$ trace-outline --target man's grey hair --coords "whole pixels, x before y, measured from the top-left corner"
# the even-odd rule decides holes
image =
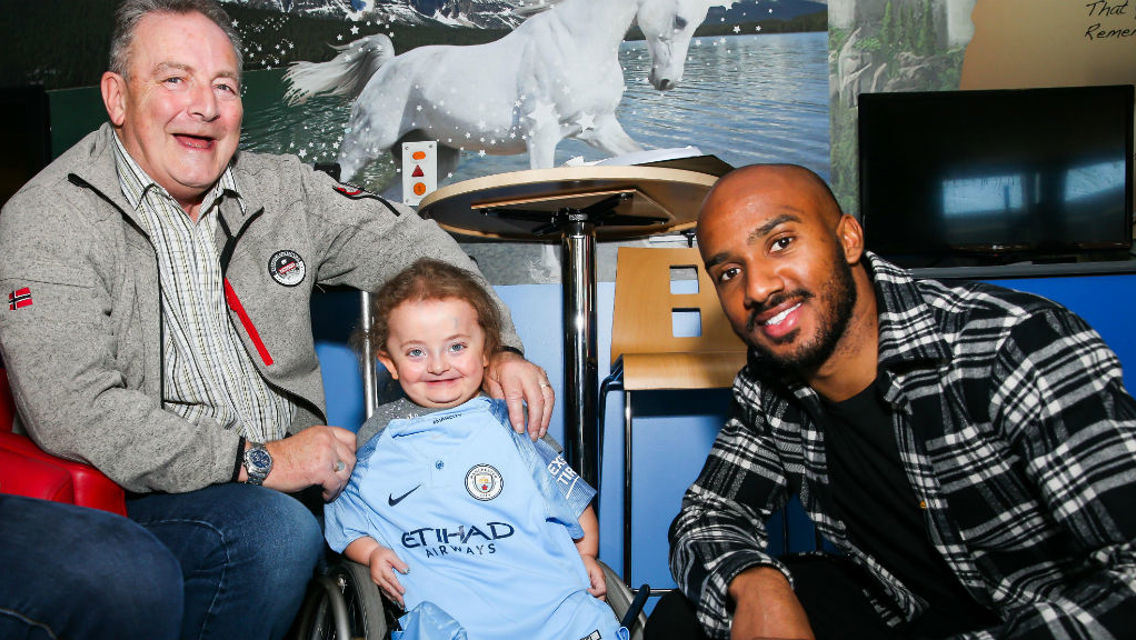
[[[185,14],[196,12],[203,15],[217,25],[230,40],[236,57],[238,73],[243,69],[242,42],[227,13],[213,0],[124,0],[116,10],[115,21],[110,50],[110,70],[126,78],[128,73],[130,48],[138,25],[142,18],[151,13],[162,13]]]

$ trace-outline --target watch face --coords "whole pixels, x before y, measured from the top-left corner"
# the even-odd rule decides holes
[[[260,469],[268,469],[272,462],[270,454],[265,449],[249,449],[247,457],[248,463]]]

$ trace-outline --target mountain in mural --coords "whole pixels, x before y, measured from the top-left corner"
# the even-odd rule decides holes
[[[430,20],[452,25],[491,29],[511,29],[521,23],[534,7],[543,4],[542,0],[223,0],[229,3],[255,8],[322,18],[371,19],[404,24],[417,24]],[[787,20],[797,16],[826,10],[828,2],[813,0],[736,0],[730,8],[719,6],[711,9],[706,21],[733,24],[752,22],[769,19]]]
[[[534,4],[533,0],[221,0],[228,3],[259,9],[265,9],[312,17],[378,21],[412,25],[431,20],[445,24],[492,29],[510,29],[523,22],[524,18],[516,9]]]
[[[827,10],[827,2],[811,0],[739,0],[728,9],[720,6],[711,8],[704,22],[709,23],[717,21],[729,24],[751,23],[757,21],[770,19],[787,20],[800,16]]]
[[[506,0],[410,0],[419,11],[441,21],[470,26],[494,28],[504,27],[513,28],[525,19],[516,9],[523,8],[524,2],[514,2]],[[530,0],[526,4],[533,5],[534,1]]]

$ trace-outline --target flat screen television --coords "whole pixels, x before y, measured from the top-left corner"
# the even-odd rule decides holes
[[[1128,258],[1132,242],[1133,181],[1133,85],[1031,89],[860,94],[859,99],[859,180],[860,212],[867,248],[906,267],[922,267],[1119,259]]]

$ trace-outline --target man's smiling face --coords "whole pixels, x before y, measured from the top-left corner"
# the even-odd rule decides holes
[[[856,286],[840,240],[838,226],[848,224],[808,181],[788,169],[758,168],[739,174],[716,186],[703,208],[698,227],[699,247],[725,312],[737,334],[755,350],[784,367],[804,372],[815,371],[829,359],[845,332],[857,298]]]
[[[239,93],[239,67],[232,43],[220,28],[202,14],[152,13],[143,17],[137,25],[129,51],[128,78],[108,72],[103,78],[103,91],[111,121],[118,129],[122,143],[141,168],[189,211],[198,204],[222,173],[237,149],[243,109]]]

